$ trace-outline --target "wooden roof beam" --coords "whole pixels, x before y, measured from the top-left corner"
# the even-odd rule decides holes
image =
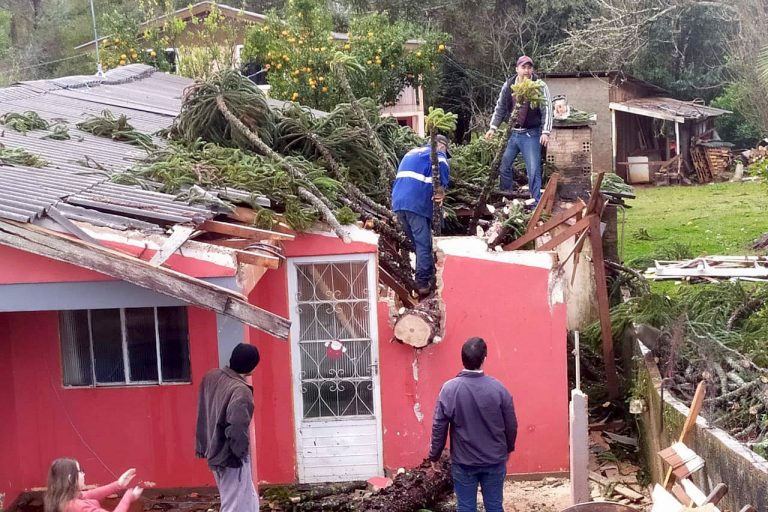
[[[295,235],[287,233],[261,229],[246,225],[208,220],[197,227],[199,229],[213,233],[217,233],[242,238],[247,238],[253,240],[291,240],[295,239]]]
[[[248,303],[244,295],[164,267],[156,267],[147,262],[112,249],[92,244],[54,231],[28,224],[11,221],[0,221],[0,244],[85,268],[173,297],[193,305],[231,317],[280,339],[288,340],[290,321]]]

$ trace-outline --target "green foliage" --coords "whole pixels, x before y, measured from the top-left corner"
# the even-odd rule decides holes
[[[272,12],[264,24],[250,30],[243,56],[262,64],[268,71],[267,78],[271,87],[270,94],[276,98],[294,101],[319,109],[330,110],[345,98],[331,66],[337,52],[343,52],[360,65],[360,72],[350,74],[349,80],[356,97],[371,97],[381,104],[392,104],[406,85],[430,85],[436,83],[438,58],[445,48],[446,35],[424,31],[418,34],[425,43],[412,51],[406,49],[406,41],[417,33],[404,23],[391,23],[385,16],[376,13],[354,18],[350,22],[348,40],[334,38],[332,20],[323,0],[296,0],[287,3],[284,13]]]
[[[429,107],[428,114],[425,120],[425,128],[428,133],[432,133],[433,129],[437,133],[441,132],[448,133],[454,132],[456,128],[457,115],[450,112],[446,112],[441,108]]]
[[[7,11],[0,11],[0,58],[2,58],[6,55],[10,48],[11,41],[10,38],[11,12]]]
[[[109,35],[100,41],[100,59],[104,71],[120,66],[133,63],[142,63],[151,65],[163,71],[170,71],[172,67],[163,49],[172,45],[172,39],[160,29],[142,29],[141,24],[157,12],[157,4],[147,5],[146,10],[137,9],[135,5],[130,5],[123,9],[117,9],[105,14],[102,19],[102,30]],[[165,28],[169,30],[176,25],[177,21],[169,18],[165,23]],[[176,27],[176,32],[184,27]]]
[[[517,104],[530,103],[531,108],[538,108],[543,105],[546,100],[543,94],[543,90],[544,82],[540,80],[523,80],[516,83],[511,86],[513,97],[514,95]]]
[[[43,119],[34,111],[28,111],[23,113],[13,112],[9,112],[0,117],[0,123],[14,130],[25,134],[28,131],[39,129],[46,129],[49,127],[49,123]]]
[[[760,158],[749,165],[746,169],[750,175],[757,176],[761,176],[765,179],[768,179],[768,158]]]
[[[101,115],[88,115],[86,120],[77,124],[77,128],[101,137],[106,137],[114,140],[127,142],[131,144],[147,148],[153,147],[152,139],[149,135],[139,132],[129,123],[126,115],[122,114],[116,117],[110,110],[104,110]]]
[[[0,164],[7,165],[18,165],[39,168],[46,166],[48,162],[40,157],[21,148],[6,148],[4,145],[0,144]]]
[[[750,102],[746,93],[746,85],[740,82],[729,84],[720,95],[712,100],[711,106],[732,111],[733,114],[720,116],[715,119],[715,126],[722,139],[734,143],[737,148],[753,148],[762,135],[762,129],[754,122],[755,117],[745,113],[752,111],[753,107]]]

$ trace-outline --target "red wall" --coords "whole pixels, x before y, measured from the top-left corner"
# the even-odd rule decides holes
[[[190,348],[192,383],[164,386],[65,389],[62,385],[57,312],[0,313],[0,402],[5,413],[0,424],[0,439],[4,440],[0,455],[0,493],[7,493],[7,505],[22,489],[44,486],[48,467],[54,458],[66,456],[77,458],[85,470],[87,483],[108,483],[128,467],[137,467],[139,480],[153,481],[160,487],[214,485],[213,478],[204,461],[194,458],[194,437],[198,384],[207,370],[218,365],[215,314],[189,307]]]
[[[460,355],[461,345],[468,337],[481,336],[488,342],[489,354],[484,368],[487,374],[500,380],[513,394],[519,425],[517,445],[508,465],[509,474],[549,473],[568,471],[568,402],[565,305],[557,303],[551,310],[549,303],[549,271],[545,269],[446,255],[443,276],[444,286],[442,296],[446,310],[445,336],[442,342],[419,351],[402,344],[389,342],[392,330],[387,321],[385,306],[380,307],[380,341],[385,467],[395,469],[420,463],[427,455],[434,404],[442,384],[462,370]],[[416,403],[424,417],[420,422],[414,409]],[[414,360],[417,366],[418,380],[414,378]]]
[[[506,385],[513,395],[520,425],[516,451],[510,459],[508,470],[512,474],[565,472],[568,468],[568,404],[565,305],[557,304],[549,308],[549,269],[451,256],[446,256],[443,274],[443,298],[446,309],[446,336],[442,342],[420,351],[393,341],[387,304],[379,303],[379,339],[385,468],[392,470],[420,463],[427,454],[434,405],[441,386],[461,370],[460,347],[470,336],[483,336],[490,345],[486,371]],[[259,478],[263,483],[287,483],[296,481],[296,463],[291,378],[290,344],[251,329],[251,342],[259,347],[263,362],[254,374],[256,439]],[[251,303],[288,317],[286,269],[267,273],[250,295]],[[321,255],[350,249],[333,239],[299,237],[297,241],[285,245],[289,255]],[[423,417],[420,422],[413,407],[417,404]],[[418,380],[414,379],[414,359],[417,363]]]

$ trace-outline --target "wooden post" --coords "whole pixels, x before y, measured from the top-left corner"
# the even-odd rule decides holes
[[[610,313],[610,307],[606,279],[605,267],[600,232],[600,220],[598,215],[590,215],[589,236],[593,254],[593,262],[601,330],[603,351],[603,357],[606,374],[606,380],[609,399],[616,399],[619,394],[617,372],[615,362]]]
[[[678,156],[677,174],[678,178],[681,176],[681,169],[682,163],[680,141],[680,134],[679,123],[675,121],[675,128],[676,148],[676,152]]]
[[[617,171],[616,165],[617,161],[617,136],[616,115],[616,111],[611,108],[611,130],[612,152],[612,172],[616,173]],[[628,172],[627,173],[627,183],[630,183]]]

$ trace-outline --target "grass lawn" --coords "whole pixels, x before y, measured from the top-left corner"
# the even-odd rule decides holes
[[[680,245],[690,247],[690,256],[756,254],[747,245],[768,231],[768,185],[761,182],[742,183],[724,183],[696,186],[676,186],[636,188],[637,199],[626,201],[632,207],[627,210],[624,232],[624,261],[631,265],[633,260],[644,258],[666,258],[681,252]]]

